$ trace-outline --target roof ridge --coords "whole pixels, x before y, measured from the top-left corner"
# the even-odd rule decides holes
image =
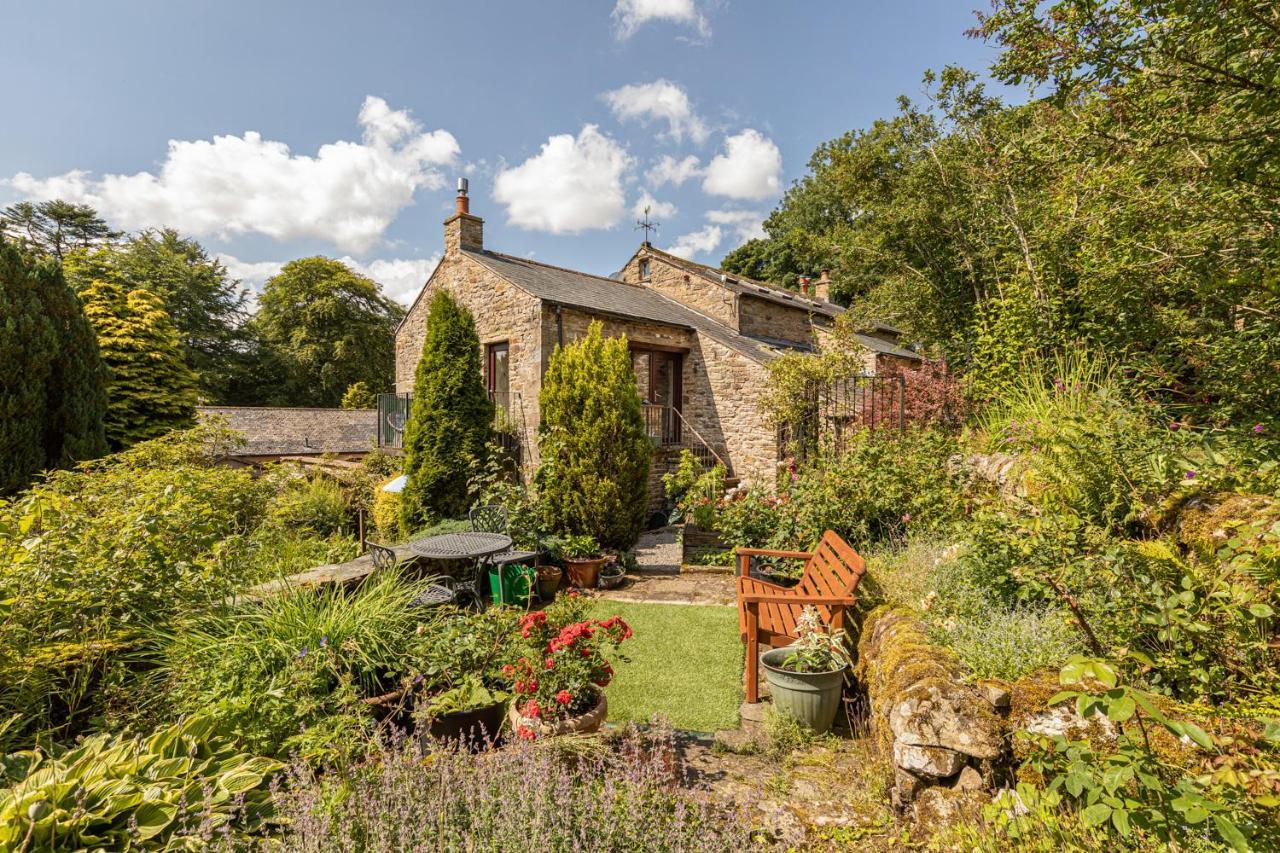
[[[712,278],[725,277],[734,279],[737,283],[748,284],[778,292],[788,297],[817,305],[832,304],[827,301],[814,299],[807,297],[792,289],[736,273],[729,273],[720,268],[712,266],[678,256],[657,248],[650,246],[650,250],[675,261],[679,264],[695,267],[697,271]]]
[[[485,249],[480,252],[482,253],[514,261],[589,277],[612,284],[636,288],[643,288],[643,286],[622,280],[544,262],[529,258],[525,258],[491,250]]]

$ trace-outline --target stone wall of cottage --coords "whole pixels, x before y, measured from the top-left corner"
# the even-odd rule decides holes
[[[760,337],[776,338],[809,346],[816,346],[815,327],[810,312],[777,304],[771,301],[744,294],[739,297],[738,314],[738,327],[742,334]]]
[[[396,389],[398,393],[411,393],[416,369],[425,339],[430,301],[437,290],[444,289],[473,314],[482,348],[481,357],[482,371],[487,370],[487,345],[505,342],[509,344],[510,388],[511,393],[510,416],[523,449],[525,465],[536,464],[537,402],[542,370],[541,307],[540,301],[463,254],[451,253],[444,257],[405,318],[396,336]]]
[[[644,285],[732,328],[737,329],[738,315],[735,293],[728,289],[697,275],[692,274],[662,257],[648,252],[643,247],[621,271],[621,277],[625,281]],[[640,262],[648,259],[650,266],[650,274],[646,279],[640,275]]]

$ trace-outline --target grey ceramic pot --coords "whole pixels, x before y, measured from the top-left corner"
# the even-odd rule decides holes
[[[784,647],[763,652],[761,659],[773,704],[778,711],[796,720],[818,734],[826,733],[831,727],[838,709],[847,665],[833,671],[821,673],[798,673],[782,668],[782,663],[791,652],[790,648]]]

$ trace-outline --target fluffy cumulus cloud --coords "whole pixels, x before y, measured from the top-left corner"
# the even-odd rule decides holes
[[[702,173],[699,159],[693,155],[689,155],[679,161],[671,155],[664,155],[646,172],[646,178],[653,186],[659,187],[669,182],[678,187],[688,180]]]
[[[519,227],[558,234],[575,233],[594,228],[607,228],[616,224],[626,212],[623,178],[633,161],[620,144],[599,132],[595,125],[586,125],[578,135],[564,134],[550,137],[538,153],[517,166],[500,170],[494,181],[494,198],[505,206],[509,222]]]
[[[632,208],[632,214],[638,218],[644,217],[647,213],[650,217],[667,218],[675,216],[678,210],[675,204],[656,200],[648,191],[644,191],[634,204]]]
[[[705,141],[709,133],[704,121],[695,111],[686,92],[679,85],[664,79],[660,79],[652,83],[628,85],[601,95],[619,121],[639,121],[647,126],[652,121],[665,122],[667,127],[664,135],[677,142],[683,141],[686,137],[699,144]]]
[[[440,252],[427,259],[377,259],[363,263],[348,255],[338,259],[356,272],[377,282],[385,295],[406,306],[410,304],[440,261]],[[218,256],[232,278],[240,280],[250,291],[253,297],[260,293],[267,280],[279,272],[285,262],[279,261],[245,261],[225,253]]]
[[[703,174],[703,189],[706,193],[738,199],[762,199],[777,196],[781,191],[781,176],[782,164],[780,151],[774,142],[754,129],[748,129],[726,139],[724,152],[713,158]]]
[[[763,227],[763,222],[765,215],[757,211],[743,210],[708,210],[705,215],[706,219],[712,223],[726,226],[732,229],[733,235],[740,244],[751,239],[762,238],[766,236]]]
[[[615,26],[615,33],[619,39],[627,39],[645,24],[654,21],[665,21],[691,28],[701,40],[710,37],[710,29],[705,17],[699,9],[695,0],[617,0],[612,14]]]
[[[696,254],[707,254],[715,250],[720,244],[723,238],[723,232],[721,227],[713,224],[693,232],[681,236],[666,250],[670,253],[681,257],[692,259]]]
[[[426,131],[406,110],[392,110],[382,98],[366,97],[359,114],[362,141],[338,141],[321,146],[314,156],[293,153],[285,142],[267,140],[253,130],[241,136],[215,136],[212,140],[170,141],[166,158],[156,172],[95,176],[80,170],[45,179],[22,172],[3,182],[29,199],[61,198],[93,205],[112,223],[130,229],[166,225],[194,235],[227,237],[254,232],[279,240],[321,238],[346,251],[365,252],[379,243],[386,229],[420,188],[439,189],[446,181],[439,167],[454,163],[460,149],[454,137],[445,130]]]

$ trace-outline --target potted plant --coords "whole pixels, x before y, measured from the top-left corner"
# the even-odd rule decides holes
[[[818,610],[808,605],[797,620],[796,626],[799,639],[789,646],[764,652],[761,659],[775,708],[819,734],[829,730],[837,712],[845,674],[852,664],[843,633],[836,635],[829,633],[822,624]]]
[[[537,567],[537,585],[539,598],[544,602],[549,602],[553,600],[562,580],[563,569],[560,565],[548,564]]]
[[[629,561],[633,565],[635,561],[634,555],[628,554],[608,557],[600,568],[599,585],[601,589],[614,589],[620,587],[625,580]]]
[[[608,657],[616,654],[620,644],[631,636],[631,630],[619,616],[599,620],[585,619],[582,599],[571,593],[547,609],[526,614],[520,621],[521,634],[526,643],[523,656],[503,671],[512,680],[515,697],[509,708],[508,716],[517,737],[530,740],[554,735],[595,732],[607,718],[607,701],[603,690],[612,680],[613,668]]]
[[[579,588],[592,589],[597,585],[600,568],[604,561],[598,542],[592,535],[572,535],[563,537],[559,541],[559,551],[564,561],[571,584]]]
[[[437,740],[456,741],[476,747],[489,746],[495,742],[501,730],[505,707],[510,698],[510,693],[486,685],[482,677],[473,673],[464,677],[458,685],[420,700],[415,716],[419,723],[419,732]]]

